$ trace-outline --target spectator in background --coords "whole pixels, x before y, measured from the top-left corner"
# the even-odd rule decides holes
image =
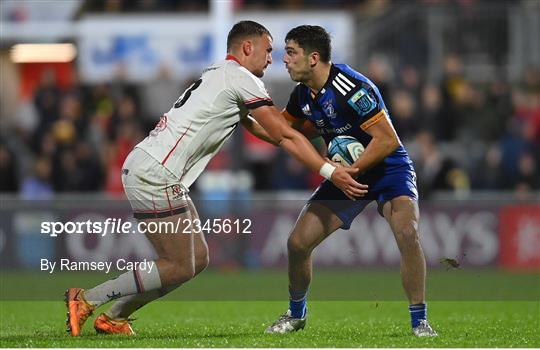
[[[456,193],[462,193],[470,190],[470,181],[467,174],[457,165],[455,161],[445,155],[440,151],[433,135],[428,131],[422,131],[417,134],[416,141],[419,151],[414,161],[418,176],[419,192],[422,197],[427,198],[435,191],[439,190],[446,191],[453,191]]]
[[[416,102],[412,94],[408,90],[398,89],[391,93],[391,107],[390,112],[392,115],[392,121],[395,128],[401,139],[405,142],[412,140],[420,128],[418,114],[416,110]]]
[[[309,182],[309,172],[303,165],[293,158],[289,156],[284,152],[280,151],[277,156],[271,176],[272,188],[276,190],[306,190],[310,188],[308,186]]]
[[[422,89],[420,75],[417,69],[412,66],[408,65],[403,67],[399,71],[399,80],[400,78],[399,86],[403,89],[408,91],[412,96],[415,101],[420,101],[421,87]]]
[[[60,90],[57,86],[55,72],[51,70],[45,70],[41,77],[40,83],[34,95],[34,104],[39,116],[39,124],[36,130],[36,135],[38,139],[41,138],[41,133],[46,130],[58,119],[61,94]]]
[[[173,79],[170,69],[165,65],[160,68],[159,75],[153,80],[140,86],[139,94],[141,97],[141,105],[144,107],[142,120],[144,130],[150,130],[154,128],[162,115],[164,106],[172,106],[178,98],[182,92],[188,85],[182,88],[179,83]],[[198,79],[198,77],[194,79],[188,79],[189,81]]]
[[[466,81],[464,81],[458,91],[455,102],[459,112],[459,114],[453,117],[460,123],[456,127],[456,139],[470,142],[471,141],[480,139],[485,141],[487,138],[487,132],[489,129],[489,125],[492,121],[490,120],[492,115],[486,106],[486,101],[485,94],[478,88]]]
[[[488,107],[491,109],[489,118],[487,138],[487,142],[493,142],[499,139],[503,134],[506,126],[513,113],[513,110],[510,91],[510,87],[506,81],[497,79],[490,83],[489,89],[487,95],[487,100],[484,107]]]
[[[38,199],[50,199],[54,197],[54,189],[51,182],[52,166],[51,161],[46,157],[40,157],[35,161],[33,174],[24,180],[21,187],[21,198],[31,200]]]
[[[477,177],[479,178],[474,183],[476,188],[483,190],[495,190],[501,187],[502,182],[501,171],[501,155],[500,148],[494,144],[488,148],[486,153],[485,158],[478,168]]]
[[[4,143],[0,142],[0,193],[16,193],[19,187],[18,180],[17,172],[16,161],[15,157],[13,153]]]
[[[61,98],[60,108],[59,115],[59,121],[66,122],[71,124],[75,130],[76,138],[82,138],[86,130],[87,124],[87,120],[83,113],[83,111],[79,97],[75,94],[65,93]]]
[[[78,168],[74,151],[70,148],[62,149],[57,155],[55,167],[55,171],[53,179],[54,183],[54,187],[57,192],[79,192],[80,186],[79,186],[83,178],[82,170]]]
[[[57,152],[57,147],[58,147],[54,136],[52,131],[50,130],[46,132],[45,132],[41,140],[40,141],[39,147],[39,151],[37,152],[38,156],[42,156],[50,158],[53,158],[54,156]]]
[[[390,95],[390,83],[393,78],[393,71],[392,67],[387,58],[383,55],[374,55],[370,57],[368,65],[368,74],[366,75],[378,88],[383,100],[391,102]],[[392,107],[390,103],[387,107],[388,107],[390,111]]]
[[[514,118],[524,125],[525,131],[523,135],[528,141],[540,148],[540,71],[533,67],[529,67],[525,72],[523,85],[515,89],[512,97],[514,108]]]
[[[78,191],[85,192],[95,192],[100,191],[103,187],[103,173],[102,164],[100,161],[98,156],[87,141],[79,140],[75,146],[75,157],[77,166],[81,173],[81,178],[78,187]]]
[[[129,95],[123,95],[118,101],[116,110],[113,114],[108,125],[109,137],[110,140],[113,141],[117,139],[119,134],[119,128],[121,128],[123,124],[128,123],[132,123],[137,124],[138,129],[140,127],[139,122],[141,119],[137,111],[136,103],[133,97]]]
[[[424,129],[429,130],[435,135],[439,135],[442,131],[438,129],[442,127],[440,122],[443,117],[442,108],[442,98],[440,89],[433,84],[425,84],[421,91],[421,98],[419,110],[416,117],[419,119],[419,123]]]
[[[121,122],[118,126],[115,141],[110,143],[107,148],[107,159],[106,163],[107,169],[105,189],[109,194],[119,195],[123,195],[123,188],[120,175],[122,166],[127,156],[134,147],[137,144],[145,137],[138,123],[131,120],[126,120]]]
[[[106,152],[107,150],[106,146],[109,141],[109,126],[112,120],[113,114],[116,109],[115,102],[111,96],[108,86],[103,84],[95,86],[91,89],[91,97],[90,108],[91,114],[89,118],[89,125],[86,136],[93,149],[97,150],[98,153],[104,165],[105,165],[107,156]]]
[[[502,137],[499,144],[501,151],[501,175],[502,181],[501,185],[503,189],[510,189],[514,188],[519,178],[519,161],[522,155],[528,152],[533,152],[534,147],[532,141],[527,137],[530,133],[531,128],[517,119],[513,119],[507,126],[506,134]]]
[[[518,176],[516,185],[514,189],[518,189],[521,187],[526,187],[529,191],[536,190],[540,189],[540,176],[536,162],[534,157],[531,152],[526,152],[520,155],[518,162]]]
[[[455,139],[457,127],[459,126],[459,118],[460,114],[458,106],[463,98],[465,86],[466,82],[462,75],[462,67],[461,60],[455,55],[449,55],[445,58],[444,67],[444,76],[441,83],[442,101],[442,111],[441,118],[438,122],[441,127],[436,130],[437,132],[436,136],[438,140],[449,141]]]
[[[257,138],[249,132],[242,130],[242,136],[244,144],[244,148],[242,149],[247,168],[254,178],[254,190],[263,190],[272,188],[273,178],[272,180],[273,169],[276,162],[276,156],[278,152],[278,148],[268,143]]]

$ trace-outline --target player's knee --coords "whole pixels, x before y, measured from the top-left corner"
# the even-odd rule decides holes
[[[183,262],[182,264],[177,261],[172,261],[167,261],[168,269],[168,285],[172,285],[187,282],[195,276],[195,266],[194,262],[188,263]]]
[[[396,236],[397,240],[406,244],[415,244],[419,242],[419,236],[417,228],[413,225],[404,225],[404,226],[397,229],[395,233],[396,233]]]
[[[287,246],[289,254],[296,255],[302,255],[309,254],[311,248],[303,240],[298,237],[294,235],[291,235],[288,240],[287,242]]]
[[[206,251],[200,253],[196,255],[195,260],[195,275],[196,275],[203,271],[209,264],[209,257],[208,250],[204,250]]]
[[[173,282],[176,283],[184,283],[192,279],[195,275],[195,268],[194,264],[189,264],[189,266],[178,266],[173,275]]]

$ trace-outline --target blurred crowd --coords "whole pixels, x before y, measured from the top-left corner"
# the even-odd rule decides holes
[[[528,69],[519,83],[514,84],[495,78],[488,84],[471,84],[463,74],[459,57],[451,55],[446,57],[444,78],[438,83],[427,82],[417,68],[406,66],[396,70],[386,64],[382,57],[373,57],[363,72],[378,85],[389,110],[393,123],[415,164],[421,194],[426,198],[434,191],[452,191],[466,195],[471,190],[510,190],[524,196],[540,188],[540,73],[532,68]],[[144,138],[189,82],[182,85],[167,78],[167,71],[153,83],[134,85],[117,81],[107,84],[89,86],[74,82],[69,87],[59,88],[53,71],[45,71],[31,100],[19,108],[16,127],[8,133],[2,132],[0,143],[0,192],[20,193],[23,198],[47,198],[61,192],[101,192],[121,194],[120,170],[126,156],[137,143]],[[313,189],[320,179],[282,151],[272,146],[263,144],[244,134],[240,134],[240,141],[231,142],[209,165],[209,172],[215,172],[230,169],[234,157],[242,157],[242,167],[251,169],[255,190]],[[243,152],[236,150],[239,142]]]
[[[402,0],[288,0],[232,0],[236,10],[290,10],[323,9],[327,8],[334,9],[345,9],[352,10],[359,9],[373,13],[381,11],[395,4],[403,4]],[[102,13],[142,13],[170,11],[205,11],[209,9],[211,0],[100,0],[84,0],[79,13],[99,12]],[[469,7],[479,3],[507,2],[509,0],[415,0],[420,3],[431,5],[437,5],[441,4],[462,7]]]
[[[415,164],[421,196],[425,198],[438,191],[450,191],[465,197],[472,191],[511,191],[524,199],[540,190],[540,76],[539,66],[526,68],[519,80],[510,82],[504,79],[506,72],[479,83],[465,73],[461,56],[450,54],[443,58],[443,74],[435,80],[427,76],[422,48],[411,44],[425,42],[425,38],[413,39],[414,31],[407,31],[407,35],[394,45],[399,51],[394,56],[404,57],[406,52],[418,53],[396,64],[383,54],[374,54],[363,67],[353,67],[374,81],[379,88],[389,110],[394,125]],[[166,68],[154,81],[136,85],[117,78],[106,84],[88,85],[77,81],[76,76],[67,84],[61,84],[54,70],[44,71],[33,94],[17,106],[8,127],[3,126],[0,135],[0,192],[19,194],[24,198],[49,198],[58,193],[86,192],[91,193],[104,192],[115,196],[123,193],[120,177],[121,167],[126,156],[137,143],[144,138],[187,86],[198,77],[186,77],[183,83],[172,79]],[[299,163],[279,149],[255,139],[240,128],[239,132],[209,164],[207,174],[217,175],[202,178],[194,187],[194,192],[223,182],[215,179],[241,179],[255,190],[312,190],[320,181],[321,177],[308,171]],[[177,0],[94,0],[83,2],[79,13],[104,12],[135,12],[207,10],[208,1]],[[283,9],[305,6],[306,0],[276,0],[272,1],[240,0],[236,4],[246,9],[255,8],[272,3]],[[332,5],[385,7],[391,0],[357,1],[340,0]],[[286,102],[282,87],[266,83],[271,94],[280,107]],[[247,168],[250,175],[226,177],[222,175]],[[457,1],[458,6],[470,6],[480,0]],[[427,4],[447,3],[447,0],[420,0]],[[309,2],[323,6],[328,1]],[[500,52],[508,52],[503,44]],[[501,56],[499,51],[490,54]]]
[[[421,193],[425,196],[436,190],[454,191],[465,194],[471,190],[510,190],[524,196],[540,188],[540,173],[538,169],[540,162],[540,72],[531,66],[525,71],[520,82],[511,84],[497,77],[484,84],[473,84],[465,77],[459,57],[449,54],[444,61],[444,73],[441,81],[436,84],[425,82],[420,71],[410,66],[402,67],[392,81],[387,77],[390,67],[385,67],[380,60],[373,60],[369,70],[374,80],[381,88],[383,96],[387,102],[395,128],[406,146],[415,164]]]
[[[90,86],[76,84],[64,89],[59,88],[53,71],[45,71],[31,102],[21,106],[18,112],[18,123],[12,133],[3,133],[0,148],[0,157],[2,180],[0,192],[19,192],[25,198],[47,198],[58,192],[96,192],[104,190],[113,193],[118,192],[121,188],[119,174],[123,161],[137,141],[143,138],[143,120],[141,119],[134,88],[129,86],[104,85]]]
[[[374,56],[367,67],[358,69],[372,79],[379,88],[389,110],[394,127],[413,160],[417,174],[420,193],[425,199],[436,191],[449,191],[466,198],[471,191],[513,191],[518,198],[529,198],[540,189],[540,72],[531,66],[524,72],[522,81],[512,84],[495,76],[489,83],[474,84],[464,75],[460,58],[449,54],[445,59],[444,74],[440,82],[433,83],[426,80],[421,69],[409,65],[394,69],[383,56]],[[290,186],[298,185],[298,174],[302,168],[290,160],[286,160],[283,167],[286,171],[280,171],[279,184],[288,186],[285,179],[289,178],[288,171],[293,179]]]
[[[95,12],[108,13],[124,12],[139,13],[144,12],[183,11],[205,11],[209,9],[210,5],[210,0],[139,0],[135,1],[131,0],[86,0],[81,8],[81,13]],[[351,8],[368,3],[373,3],[376,7],[387,6],[392,1],[384,0],[334,0],[330,1],[324,0],[233,0],[235,9],[254,10],[281,9],[286,10],[290,10],[312,8]]]

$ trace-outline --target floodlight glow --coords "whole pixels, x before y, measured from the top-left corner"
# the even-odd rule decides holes
[[[13,62],[18,63],[56,62],[70,62],[77,56],[77,50],[75,46],[69,43],[64,43],[62,44],[17,44],[13,46],[10,53],[10,57]]]

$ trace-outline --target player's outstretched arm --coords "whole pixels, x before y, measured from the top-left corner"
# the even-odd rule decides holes
[[[280,145],[272,139],[264,129],[254,118],[249,115],[244,118],[241,119],[241,122],[244,127],[252,134],[258,138],[262,140],[272,144],[276,146]]]
[[[262,126],[250,115],[249,115],[241,119],[242,125],[252,134],[256,137],[262,140],[277,146],[279,146],[268,134]],[[286,118],[282,110],[281,114],[287,121],[291,127],[303,134],[307,139],[311,140],[320,137],[316,130],[308,121],[299,119],[291,121]]]
[[[398,148],[400,143],[399,138],[385,111],[381,111],[379,117],[375,116],[373,119],[378,118],[375,122],[370,124],[367,122],[362,125],[362,129],[372,137],[372,138],[365,150],[355,163],[351,166],[358,169],[360,173],[362,173],[374,166],[396,150]]]
[[[274,106],[262,106],[257,108],[250,110],[252,116],[266,132],[271,139],[294,157],[313,171],[318,172],[323,176],[330,180],[350,198],[361,197],[367,193],[367,185],[360,184],[351,177],[357,174],[357,170],[352,168],[336,167],[324,161],[311,144],[302,134],[293,129]]]

